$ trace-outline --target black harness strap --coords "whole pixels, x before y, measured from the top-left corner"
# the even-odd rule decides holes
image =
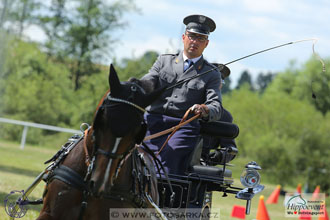
[[[115,159],[121,159],[123,158],[124,154],[119,155],[115,153],[105,151],[102,149],[98,148],[96,152],[96,154],[100,154],[103,155],[108,158]]]
[[[82,191],[88,191],[88,188],[82,177],[76,172],[70,168],[64,165],[60,165],[50,174],[49,178],[49,182],[50,182],[54,179],[56,179],[60,180],[69,185]]]
[[[78,220],[82,220],[84,212],[87,206],[88,187],[87,187],[86,183],[82,177],[75,171],[68,167],[64,165],[59,165],[50,175],[48,179],[48,183],[50,183],[53,179],[57,179],[83,192],[83,199],[80,210]]]

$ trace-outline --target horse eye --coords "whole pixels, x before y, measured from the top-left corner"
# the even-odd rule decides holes
[[[131,91],[135,92],[136,90],[137,92],[137,87],[133,85],[131,87]]]

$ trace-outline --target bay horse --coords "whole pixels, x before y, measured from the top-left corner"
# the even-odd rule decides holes
[[[43,198],[43,205],[38,220],[93,219],[109,219],[109,208],[133,208],[137,207],[150,208],[157,208],[158,199],[157,181],[153,164],[150,158],[137,144],[141,143],[145,135],[146,129],[143,119],[144,108],[152,103],[160,95],[161,90],[151,91],[147,84],[134,79],[127,82],[121,83],[113,66],[110,65],[109,84],[111,91],[102,98],[95,114],[92,126],[86,131],[84,136],[69,150],[57,154],[53,160],[55,164],[55,168],[51,170],[46,180],[46,186]]]

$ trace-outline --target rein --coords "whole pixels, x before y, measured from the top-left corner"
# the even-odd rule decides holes
[[[88,132],[90,131],[90,127],[88,128],[84,131],[84,136],[85,136],[84,140],[84,144],[83,146],[85,154],[85,163],[87,166],[88,167],[90,166],[90,162],[91,163],[89,154],[87,146],[87,140]]]
[[[192,110],[192,108],[189,108],[181,120],[179,124],[163,131],[145,137],[143,141],[149,140],[162,136],[171,132],[172,132],[168,137],[160,149],[157,153],[156,156],[161,152],[168,142],[169,140],[174,134],[178,129],[196,119],[200,117],[200,113],[194,116],[187,120],[187,118],[189,114]],[[126,104],[131,106],[144,113],[147,111],[145,109],[134,103],[123,99],[115,98],[110,96],[109,90],[108,90],[103,97],[99,103],[96,112],[101,105],[102,107],[102,104],[105,98],[111,101]],[[89,128],[84,131],[84,135],[86,138],[84,138],[84,144],[85,158],[86,156],[85,162],[88,167],[90,166],[91,162],[90,157],[88,151],[87,143],[87,139],[88,134],[91,129]],[[109,152],[101,151],[99,149],[98,153],[100,153],[108,157],[112,158],[121,159],[122,155],[118,157],[117,155],[110,154]]]
[[[145,109],[137,105],[136,104],[129,101],[117,98],[111,97],[110,94],[108,94],[107,99],[111,101],[122,103],[130,105],[141,111],[143,113],[147,112],[146,111]]]
[[[189,108],[186,112],[178,125],[173,127],[167,130],[173,130],[171,134],[167,137],[166,141],[165,141],[160,149],[157,153],[156,155],[157,157],[166,145],[170,139],[179,128],[188,123],[191,121],[195,120],[196,118],[200,117],[201,113],[198,114],[194,116],[188,120],[186,122],[187,116],[188,118],[189,113],[193,111],[192,108]],[[156,134],[162,133],[160,132]]]
[[[180,123],[177,125],[165,130],[148,136],[144,138],[144,141],[150,140],[161,136],[169,133],[175,130],[175,131],[179,129],[181,127],[189,123],[199,117],[199,115],[196,115],[191,118],[187,120],[186,121],[182,119]]]

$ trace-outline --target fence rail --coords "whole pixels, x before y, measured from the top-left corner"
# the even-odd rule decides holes
[[[20,149],[24,149],[25,144],[27,135],[28,127],[32,127],[49,130],[61,132],[72,133],[76,134],[80,134],[83,133],[79,130],[72,129],[59,127],[55,126],[48,125],[30,122],[28,122],[10,119],[0,117],[0,122],[5,123],[14,124],[24,126],[24,128],[22,134]]]

